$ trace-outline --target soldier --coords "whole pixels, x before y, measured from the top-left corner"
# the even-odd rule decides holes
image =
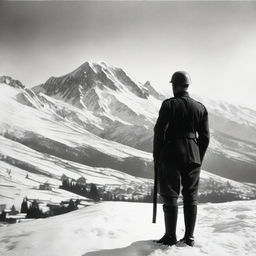
[[[174,97],[163,101],[154,130],[153,153],[155,168],[158,172],[159,191],[163,201],[163,208],[165,224],[165,235],[160,239],[155,242],[170,245],[185,245],[194,246],[194,229],[196,221],[198,188],[200,176],[200,168],[209,143],[210,138],[208,120],[208,113],[204,105],[190,97],[187,90],[191,82],[189,74],[183,71],[178,71],[173,74],[171,80]],[[177,200],[180,192],[180,181],[182,186],[183,206],[184,213],[185,231],[184,237],[178,241],[176,235],[176,228],[178,212]]]

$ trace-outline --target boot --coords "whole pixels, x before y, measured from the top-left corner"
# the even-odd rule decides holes
[[[193,247],[195,243],[195,241],[194,237],[187,237],[189,238],[184,237],[178,241],[175,245],[179,247],[185,247],[183,246],[188,245],[192,247]]]
[[[157,240],[155,240],[156,243],[160,243],[166,245],[173,245],[177,242],[176,231],[177,222],[178,212],[178,206],[168,206],[168,209],[166,206],[164,209],[165,230],[165,234],[164,235],[161,239]]]
[[[179,245],[184,244],[186,244],[190,246],[194,246],[195,240],[193,233],[194,235],[194,230],[196,221],[197,213],[197,205],[184,205],[183,210],[184,208],[184,214],[185,230],[185,234],[183,238],[178,241],[178,243]]]

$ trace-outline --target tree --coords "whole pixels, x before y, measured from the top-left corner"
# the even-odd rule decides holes
[[[75,205],[74,201],[71,199],[70,199],[68,207],[68,210],[71,211],[77,209],[77,207]]]
[[[89,195],[90,198],[96,201],[99,201],[100,199],[100,198],[97,187],[96,186],[93,182],[91,185],[91,186],[90,190]]]
[[[0,220],[6,220],[6,215],[7,213],[5,211],[4,209],[0,215]]]
[[[27,216],[25,217],[30,218],[39,218],[43,216],[42,210],[39,207],[39,203],[35,200],[33,200],[33,201],[29,208],[28,209]]]
[[[27,198],[24,198],[22,203],[21,206],[21,213],[27,213],[28,211],[28,207]]]
[[[14,204],[11,208],[11,210],[10,214],[12,215],[16,215],[18,212],[15,207]]]
[[[77,207],[81,202],[81,200],[80,199],[76,199],[75,203],[76,209]]]

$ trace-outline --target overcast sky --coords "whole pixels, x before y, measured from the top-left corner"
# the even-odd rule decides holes
[[[155,87],[161,90],[169,90],[171,95],[171,88],[168,82],[173,72],[177,70],[185,70],[190,73],[193,81],[190,91],[194,93],[212,98],[218,98],[256,108],[256,2],[61,2],[0,2],[0,74],[8,75],[20,80],[26,85],[30,87],[46,81],[50,76],[58,76],[70,72],[86,61],[104,61],[115,66],[121,67],[142,83],[149,79]]]

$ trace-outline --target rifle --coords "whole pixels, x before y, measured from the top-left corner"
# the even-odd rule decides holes
[[[157,200],[158,184],[158,165],[155,161],[154,164],[154,184],[153,201],[153,218],[152,223],[156,223],[157,206]]]

